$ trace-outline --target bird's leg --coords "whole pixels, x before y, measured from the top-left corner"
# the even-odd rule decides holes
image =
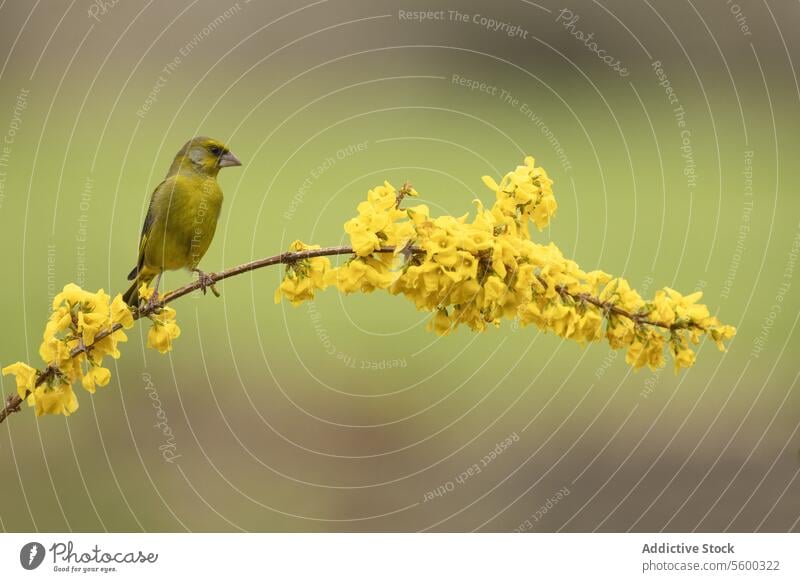
[[[197,268],[193,268],[192,271],[197,273],[201,290],[202,290],[204,295],[206,294],[206,290],[210,289],[217,298],[221,296],[215,286],[215,280],[210,276],[201,270]]]
[[[158,289],[160,285],[160,281],[164,271],[160,271],[156,277],[154,289],[152,294],[150,298],[145,306],[145,311],[149,312],[153,310],[155,306],[159,301],[159,296]]]

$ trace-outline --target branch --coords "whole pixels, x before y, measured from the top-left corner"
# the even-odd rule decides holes
[[[217,273],[207,273],[205,277],[166,293],[153,302],[133,311],[133,319],[138,320],[157,311],[166,304],[197,290],[228,278],[266,267],[281,264],[289,264],[314,257],[349,255],[354,254],[351,246],[337,246],[294,252],[287,252],[239,265]],[[592,304],[606,313],[613,313],[631,320],[638,325],[652,325],[672,330],[686,325],[677,322],[671,325],[661,322],[649,320],[643,314],[631,313],[616,306],[586,293],[573,293],[559,285],[554,288],[561,297],[569,297],[573,300]],[[82,353],[88,353],[96,343],[122,328],[122,324],[116,324],[110,328],[98,333],[92,343],[75,347],[70,353],[70,357],[76,357]],[[18,412],[24,399],[15,392],[7,398],[3,408],[0,412],[0,424],[12,413]],[[60,372],[57,368],[51,365],[38,373],[35,385],[37,387],[51,379]],[[388,246],[377,249],[378,254],[395,252],[396,247]],[[540,283],[547,289],[548,285],[544,278],[537,276]],[[420,249],[409,246],[402,251],[412,251]],[[25,399],[31,393],[26,391]]]
[[[692,327],[692,324],[682,321],[677,321],[671,324],[648,319],[644,313],[633,313],[619,307],[610,301],[604,301],[587,293],[577,293],[571,292],[564,286],[560,285],[556,285],[555,290],[562,299],[569,297],[574,301],[588,303],[598,308],[605,313],[612,313],[630,320],[636,325],[649,325],[663,328],[670,331]],[[547,280],[537,274],[537,279],[547,290],[548,286]]]
[[[265,267],[280,264],[288,264],[307,259],[324,256],[333,256],[354,254],[351,246],[338,246],[294,252],[286,252],[270,257],[242,264],[217,273],[207,273],[204,281],[200,279],[161,296],[151,304],[139,309],[133,309],[133,319],[137,320],[147,316],[156,311],[163,306],[194,291],[231,277]],[[98,342],[122,328],[122,324],[116,324],[110,328],[98,333],[92,343],[78,346],[71,351],[70,356],[74,358],[82,353],[87,353]],[[3,408],[0,412],[0,424],[11,414],[19,411],[24,398],[15,393],[7,397]],[[57,368],[48,365],[44,370],[38,373],[35,385],[37,387],[54,377],[58,372]],[[382,247],[374,252],[386,253],[394,252],[396,247]],[[25,398],[31,393],[27,391]]]

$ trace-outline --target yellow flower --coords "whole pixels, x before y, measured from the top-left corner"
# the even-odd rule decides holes
[[[302,278],[292,275],[287,275],[281,283],[274,295],[274,303],[280,303],[282,297],[286,297],[294,306],[301,304],[304,301],[313,298],[313,290],[310,281],[306,278]]]
[[[324,283],[335,286],[344,293],[365,292],[371,292],[377,289],[385,289],[391,286],[395,278],[383,262],[370,258],[357,258],[338,268],[330,271],[326,275]]]
[[[606,332],[606,336],[612,349],[619,349],[627,346],[631,344],[635,337],[635,325],[628,319],[618,317],[614,317],[609,322]]]
[[[660,368],[664,365],[664,339],[662,335],[657,333],[653,333],[642,339],[637,339],[632,342],[628,348],[626,355],[626,362],[635,369],[637,369],[647,366],[653,370]]]
[[[175,310],[169,307],[165,306],[156,314],[150,316],[153,322],[153,324],[148,332],[147,348],[156,348],[162,354],[172,350],[172,341],[178,337],[181,332],[175,320]]]
[[[17,362],[1,369],[3,375],[13,374],[15,376],[17,392],[20,398],[25,398],[27,393],[34,391],[37,370],[22,362]]]
[[[134,324],[133,315],[128,305],[124,301],[121,294],[117,294],[112,302],[110,307],[111,313],[111,322],[114,324],[121,324],[124,329],[130,329]]]
[[[63,305],[54,309],[46,325],[45,334],[46,337],[50,336],[51,337],[62,331],[69,329],[72,324],[72,316],[70,308],[67,306]]]
[[[70,384],[63,383],[55,387],[51,387],[42,385],[36,388],[33,394],[28,397],[28,403],[34,405],[36,417],[45,414],[61,414],[68,416],[77,410],[78,406],[77,399]]]
[[[491,177],[487,175],[482,176],[482,180],[487,187],[495,193],[499,188],[499,187],[495,180]]]
[[[718,347],[719,351],[725,351],[725,346],[724,341],[732,339],[736,334],[736,330],[733,326],[726,325],[710,329],[709,334]]]
[[[92,344],[96,336],[101,330],[101,325],[105,322],[105,318],[101,319],[80,311],[78,314],[78,323],[77,327],[82,336],[83,341],[87,345]]]
[[[367,256],[373,252],[381,246],[381,242],[376,233],[369,231],[366,226],[358,219],[353,219],[345,224],[345,231],[350,235],[351,245],[354,251],[357,256]]]
[[[589,307],[580,320],[575,336],[572,338],[581,343],[595,341],[602,337],[602,325],[603,319],[598,309]]]
[[[304,301],[314,299],[316,289],[323,289],[327,286],[326,275],[330,268],[330,260],[326,257],[313,257],[288,264],[285,278],[274,294],[274,300],[276,304],[280,302],[281,297],[286,297],[294,306],[298,305]],[[290,252],[298,252],[319,249],[319,245],[308,245],[296,239],[289,247]]]
[[[96,387],[101,387],[107,385],[110,380],[110,370],[99,366],[95,366],[90,368],[88,372],[82,376],[82,384],[85,389],[91,393],[95,392]]]
[[[556,214],[557,208],[557,201],[551,196],[544,196],[539,202],[535,204],[532,215],[532,219],[539,231],[541,231],[548,226],[551,218]]]
[[[484,285],[484,301],[491,303],[496,303],[501,305],[506,301],[507,297],[508,288],[499,277],[495,276],[489,277]]]
[[[447,314],[446,310],[440,309],[436,313],[428,325],[429,329],[435,332],[436,334],[441,336],[449,334],[452,328],[450,319]]]
[[[53,301],[52,306],[54,310],[63,304],[67,304],[71,306],[79,304],[85,300],[87,293],[77,285],[73,283],[69,283],[63,288],[62,292],[56,295]]]
[[[117,345],[118,343],[127,341],[127,336],[121,329],[112,334],[100,340],[96,340],[90,353],[93,362],[98,363],[107,355],[117,359],[121,356]]]
[[[180,335],[180,329],[174,321],[164,323],[160,323],[154,322],[148,333],[147,347],[156,349],[162,354],[172,350],[172,341]]]
[[[689,368],[695,363],[695,354],[689,347],[682,347],[673,351],[675,372],[678,373],[681,368]]]
[[[142,283],[139,288],[138,293],[140,300],[141,301],[145,302],[149,301],[155,291],[155,287],[149,287],[147,283]]]

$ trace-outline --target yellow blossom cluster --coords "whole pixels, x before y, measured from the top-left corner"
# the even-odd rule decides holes
[[[107,356],[117,359],[120,355],[118,344],[128,339],[123,330],[133,327],[134,315],[118,293],[113,299],[101,289],[94,293],[82,289],[71,282],[53,299],[52,312],[46,325],[39,354],[46,367],[40,371],[23,362],[17,362],[2,369],[4,375],[11,374],[15,376],[18,395],[34,408],[37,416],[44,414],[72,414],[79,406],[73,387],[78,381],[90,393],[108,384],[111,376],[109,369],[103,366],[103,359]],[[171,341],[181,333],[176,323],[174,309],[161,307],[148,316],[154,321],[148,336],[148,347],[154,347],[163,353],[171,349]],[[154,291],[142,285],[141,296],[148,299]]]
[[[428,327],[442,336],[463,325],[480,332],[504,319],[517,319],[523,325],[533,324],[546,331],[582,343],[606,339],[613,349],[627,349],[627,362],[635,368],[664,366],[665,345],[672,354],[676,370],[693,365],[694,357],[691,346],[707,335],[721,348],[736,333],[733,327],[721,324],[699,301],[701,292],[685,296],[669,288],[658,291],[652,299],[646,301],[624,280],[599,271],[584,272],[574,261],[566,259],[555,244],[540,244],[530,239],[529,223],[543,231],[557,211],[557,205],[547,173],[530,157],[498,182],[487,176],[482,180],[496,195],[490,210],[477,200],[475,215],[432,217],[426,204],[400,209],[401,194],[417,195],[405,186],[399,193],[388,183],[369,191],[367,200],[358,205],[358,215],[344,224],[354,252],[346,263],[333,269],[327,259],[310,258],[291,265],[276,295],[276,303],[283,295],[295,305],[313,299],[315,291],[331,285],[346,293],[369,292],[380,289],[409,298],[419,310],[434,312]],[[311,248],[296,240],[290,250],[299,251]]]
[[[586,272],[563,254],[554,243],[542,244],[531,240],[530,222],[543,231],[557,211],[557,205],[547,173],[528,156],[515,170],[506,174],[499,183],[487,175],[482,180],[496,196],[490,210],[477,200],[474,216],[432,216],[426,204],[402,208],[405,197],[418,195],[407,183],[399,191],[387,182],[369,191],[366,199],[357,206],[357,215],[343,225],[351,246],[323,249],[295,240],[288,253],[263,264],[286,263],[286,273],[274,296],[277,304],[283,297],[295,305],[314,298],[316,291],[332,285],[344,293],[384,291],[410,299],[419,310],[433,313],[428,328],[443,336],[462,325],[479,332],[500,324],[503,319],[513,319],[583,344],[605,339],[612,348],[626,350],[626,360],[633,368],[664,366],[666,350],[671,354],[676,370],[692,366],[696,357],[692,347],[708,336],[723,351],[725,342],[735,336],[735,327],[724,325],[700,302],[700,291],[685,296],[670,288],[661,289],[650,299],[645,299],[624,280],[598,270]],[[39,351],[45,366],[40,371],[20,361],[1,370],[15,376],[18,395],[40,414],[71,414],[79,406],[72,386],[78,382],[90,393],[110,382],[110,371],[102,365],[105,357],[119,358],[118,343],[127,339],[123,330],[131,327],[136,318],[147,316],[152,320],[147,346],[167,353],[180,333],[174,309],[152,299],[154,290],[143,284],[138,292],[144,303],[134,314],[118,294],[113,299],[102,290],[92,293],[70,283],[55,298]],[[326,255],[350,254],[344,263],[333,268]]]
[[[304,301],[313,299],[315,289],[324,288],[323,276],[330,268],[330,260],[326,257],[316,257],[292,262],[287,264],[286,273],[282,283],[275,292],[275,302],[279,303],[282,296],[289,300],[293,304],[298,305]],[[308,245],[296,240],[289,248],[289,252],[299,252],[309,250],[319,249],[320,245]]]
[[[148,332],[147,347],[156,349],[163,354],[172,350],[172,341],[178,337],[181,332],[176,320],[176,312],[173,308],[166,306],[162,306],[149,316],[153,323]],[[150,300],[155,290],[142,283],[139,292],[140,299],[146,302]]]

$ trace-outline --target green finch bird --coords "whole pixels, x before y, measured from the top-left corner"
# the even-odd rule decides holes
[[[157,296],[158,287],[163,270],[174,270],[185,268],[198,272],[204,292],[207,278],[196,266],[209,248],[214,235],[222,203],[223,195],[216,178],[221,168],[241,165],[240,161],[222,142],[206,137],[195,137],[184,145],[175,157],[165,179],[153,192],[141,234],[137,264],[127,277],[134,282],[122,298],[131,306],[139,306],[139,288],[142,283],[149,283],[156,277],[154,300]]]

